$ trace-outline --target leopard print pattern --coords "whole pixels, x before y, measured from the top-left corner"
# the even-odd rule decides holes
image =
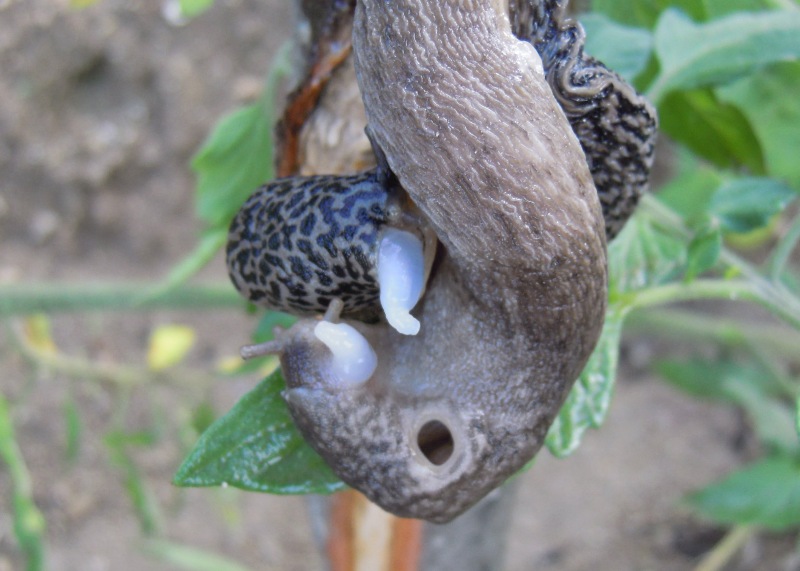
[[[372,313],[380,307],[376,265],[379,231],[387,219],[388,192],[376,169],[349,176],[324,175],[278,179],[262,187],[249,198],[231,223],[226,251],[227,264],[230,277],[239,292],[255,304],[297,314],[323,313],[334,298],[342,299],[346,314]]]

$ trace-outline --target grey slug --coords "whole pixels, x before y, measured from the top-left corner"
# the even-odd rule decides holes
[[[243,355],[278,353],[287,384],[284,397],[299,430],[339,477],[391,513],[442,523],[455,518],[528,462],[540,448],[549,427],[600,336],[606,301],[606,237],[618,231],[647,182],[655,127],[655,113],[621,79],[582,54],[580,27],[562,19],[563,2],[511,2],[514,37],[505,0],[358,0],[353,31],[355,66],[380,169],[352,177],[285,179],[268,185],[250,200],[232,225],[227,259],[234,283],[250,299],[304,313],[326,311],[323,319],[306,317],[265,345],[244,348]],[[375,308],[376,282],[380,307],[389,323],[359,319]],[[355,191],[349,187],[369,189],[361,203],[341,210]],[[347,250],[355,271],[333,280],[333,266],[345,267]],[[350,235],[354,212],[368,213]],[[635,138],[622,154],[614,155],[617,144]],[[522,5],[530,16],[529,28],[521,27]],[[310,213],[318,224],[301,226]],[[602,210],[598,187],[606,191]],[[353,284],[365,286],[355,296]]]

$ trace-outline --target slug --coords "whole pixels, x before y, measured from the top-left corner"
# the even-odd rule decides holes
[[[567,110],[549,79],[563,77],[557,57],[577,57],[586,67],[598,66],[573,44],[559,56],[540,56],[553,41],[562,46],[561,30],[582,43],[577,26],[559,21],[562,2],[533,2],[532,31],[548,26],[547,40],[514,37],[505,0],[358,0],[353,31],[354,61],[379,168],[353,177],[309,177],[274,181],[251,198],[232,224],[227,262],[234,284],[251,300],[305,314],[325,311],[323,319],[307,316],[266,344],[244,348],[243,356],[278,353],[287,385],[283,396],[301,433],[341,479],[393,514],[443,523],[452,520],[532,459],[543,443],[547,430],[596,344],[603,322],[607,295],[606,240],[622,223],[606,217],[626,217],[635,199],[625,198],[604,213],[595,183],[601,170],[614,169],[625,193],[641,193],[651,159],[655,113],[642,101],[633,116],[642,131],[635,161],[605,160],[596,128],[584,131],[575,126],[611,115],[624,125],[629,107],[608,108],[637,96],[612,74],[601,93],[588,94],[596,111],[579,120]],[[588,154],[593,154],[596,173],[590,170]]]
[[[617,235],[633,212],[641,195],[647,187],[653,162],[657,128],[657,115],[653,106],[622,78],[600,62],[584,53],[585,32],[578,23],[565,17],[567,2],[563,0],[511,0],[509,6],[513,32],[519,38],[532,43],[542,59],[547,81],[581,144],[601,202],[608,241]]]

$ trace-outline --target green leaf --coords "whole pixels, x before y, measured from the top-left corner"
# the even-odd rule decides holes
[[[699,160],[696,156],[683,147],[677,149],[677,154],[675,162],[678,172],[668,183],[658,190],[658,199],[688,220],[699,220],[706,219],[706,212],[712,196],[724,180],[722,174],[716,169]]]
[[[272,132],[273,114],[261,104],[254,104],[231,113],[219,122],[192,162],[192,166],[198,175],[197,202],[198,217],[213,228],[226,227],[238,209],[250,194],[272,177],[272,155],[273,151]]]
[[[274,58],[261,99],[256,104],[241,108],[227,115],[220,120],[200,150],[192,160],[192,166],[198,176],[197,193],[197,211],[200,218],[213,229],[227,230],[230,221],[247,197],[259,187],[273,177],[273,126],[275,122],[274,111],[279,84],[292,70],[292,43],[286,43]]]
[[[179,4],[182,15],[186,17],[194,17],[204,12],[212,6],[215,0],[179,0]]]
[[[693,494],[688,498],[691,506],[706,516],[720,523],[744,525],[754,524],[778,531],[784,530],[800,525],[800,467],[795,459],[778,456],[760,461],[732,474],[722,481]]]
[[[686,267],[687,252],[685,244],[680,240],[666,234],[654,227],[646,217],[634,216],[609,246],[609,288],[612,300],[616,299],[622,294],[665,283],[677,279]]]
[[[689,89],[713,85],[721,85],[748,74],[767,64],[794,59],[800,56],[800,11],[788,10],[733,14],[705,24],[697,24],[679,10],[669,9],[662,14],[656,26],[655,35],[655,49],[661,64],[661,72],[648,92],[653,101],[658,101],[670,91],[677,89]]]
[[[546,440],[546,446],[555,457],[564,457],[575,451],[579,445],[583,434],[589,428],[598,428],[605,420],[613,389],[617,366],[622,325],[624,318],[624,311],[617,307],[611,306],[607,312],[605,324],[598,344],[583,371],[573,387],[558,415],[549,430]]]
[[[730,390],[740,405],[746,412],[753,425],[760,442],[769,448],[787,454],[796,456],[800,447],[794,428],[794,420],[792,412],[785,402],[769,397],[757,391],[754,387],[739,383],[732,386]]]
[[[759,374],[762,370],[748,369],[733,361],[709,361],[701,359],[678,360],[672,359],[666,359],[656,362],[655,370],[675,387],[696,398],[719,400],[736,404],[735,396],[730,389],[731,384],[744,381],[745,382],[751,378],[760,379]]]
[[[780,212],[793,200],[799,195],[794,190],[781,182],[769,178],[747,177],[732,180],[722,185],[713,196],[709,208],[709,214],[717,218],[724,230],[736,233],[746,233],[766,226],[772,217]]]
[[[157,499],[143,478],[140,470],[127,449],[128,445],[135,445],[144,446],[152,444],[156,438],[152,432],[146,431],[127,433],[120,431],[113,431],[105,436],[104,441],[108,449],[111,461],[122,473],[124,486],[139,520],[140,528],[144,535],[155,535],[160,532],[163,521]]]
[[[751,363],[741,363],[729,360],[710,362],[698,359],[691,359],[686,361],[670,360],[659,361],[656,365],[655,370],[674,386],[695,397],[722,401],[742,407],[746,412],[755,429],[760,441],[771,448],[792,454],[796,453],[800,446],[794,431],[792,415],[786,403],[779,397],[783,390],[780,381],[765,368]]]
[[[697,90],[671,93],[663,99],[658,111],[661,130],[675,140],[687,146],[700,156],[722,167],[746,166],[753,174],[763,174],[765,170],[763,155],[759,140],[748,119],[736,106],[719,101],[711,88]]]
[[[800,162],[797,157],[800,146],[800,97],[796,97],[800,90],[800,62],[778,64],[717,90],[720,99],[737,106],[748,119],[753,128],[763,150],[767,171],[771,176],[784,179],[791,183],[795,189],[800,190]]]
[[[253,343],[263,343],[274,339],[274,331],[275,327],[279,327],[283,329],[288,329],[297,321],[297,317],[289,314],[277,311],[267,311],[260,320],[253,335]]]
[[[685,281],[691,281],[699,275],[713,268],[716,264],[719,258],[722,247],[722,238],[719,229],[714,227],[707,227],[696,234],[689,246],[688,251],[687,268],[685,276]]]
[[[586,38],[585,49],[586,53],[596,58],[630,82],[645,68],[652,48],[653,40],[651,33],[644,29],[620,25],[604,15],[596,13],[590,13],[582,16],[580,21],[586,32]]]
[[[10,482],[11,502],[14,534],[26,561],[26,571],[43,571],[45,567],[45,537],[46,521],[34,501],[30,474],[17,442],[10,407],[4,395],[0,392],[0,459],[6,466],[4,473],[8,474]]]
[[[735,12],[758,11],[776,8],[770,0],[703,0],[704,5],[709,19],[715,19]]]
[[[795,407],[795,426],[798,437],[800,438],[800,396],[798,396]]]
[[[696,20],[703,20],[706,16],[702,3],[695,0],[631,0],[627,1],[615,0],[593,0],[592,9],[605,15],[623,24],[651,29],[653,28],[660,14],[669,7],[679,8],[690,15]]]
[[[184,461],[173,481],[177,486],[209,486],[228,485],[247,490],[279,494],[328,493],[343,489],[344,485],[332,472],[317,453],[306,444],[293,422],[281,394],[285,384],[280,371],[276,371],[245,396],[224,416],[215,422],[201,437],[194,449]]]

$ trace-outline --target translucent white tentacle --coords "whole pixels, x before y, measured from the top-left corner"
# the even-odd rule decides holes
[[[380,290],[380,301],[388,322],[399,332],[406,335],[416,335],[420,327],[419,321],[410,315],[410,311],[417,303],[424,288],[425,267],[422,241],[412,233],[389,227],[383,232],[378,253],[378,279]]]
[[[331,370],[343,385],[358,385],[368,380],[372,375],[377,365],[377,356],[367,340],[352,326],[342,323],[332,323],[328,321],[321,321],[315,326],[314,333],[316,337],[330,349],[333,354]]]

